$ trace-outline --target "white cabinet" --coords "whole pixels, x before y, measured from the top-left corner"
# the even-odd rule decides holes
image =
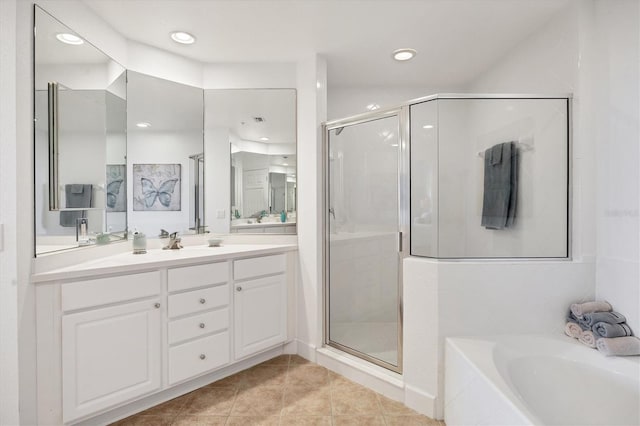
[[[176,396],[176,389],[189,389],[196,378],[207,375],[264,350],[272,349],[284,343],[292,331],[287,328],[287,306],[293,306],[286,289],[292,288],[293,276],[292,265],[284,251],[278,254],[266,254],[235,258],[217,258],[214,262],[190,264],[175,263],[167,267],[157,266],[151,270],[142,265],[125,275],[121,270],[101,271],[102,277],[91,276],[91,271],[86,271],[84,277],[72,276],[41,281],[36,289],[37,323],[37,378],[38,424],[50,424],[101,423],[113,413],[114,418],[125,410],[142,409],[148,397],[167,391],[167,398]]]
[[[286,268],[285,255],[277,255],[234,261],[234,314],[235,358],[240,359],[283,342],[286,340],[286,281],[284,273]],[[272,275],[249,279],[250,276],[259,276],[267,274]]]
[[[62,363],[63,421],[67,422],[99,411],[160,389],[161,385],[161,319],[160,298],[156,297],[148,300],[126,303],[69,314],[62,317]]]
[[[168,269],[168,339],[169,343],[168,356],[168,383],[172,385],[212,371],[229,363],[230,359],[229,308],[229,262],[215,263]]]

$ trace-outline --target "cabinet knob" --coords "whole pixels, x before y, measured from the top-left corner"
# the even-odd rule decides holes
[[[199,327],[203,329],[204,327],[205,329],[205,324],[203,323],[201,323],[200,322]]]
[[[236,289],[238,292],[241,291],[242,291],[242,287],[241,286],[237,286]]]
[[[203,298],[202,298],[198,301],[202,304],[205,304],[206,302],[207,301]]]
[[[160,308],[161,304],[159,303],[155,303],[154,306],[156,308]]]
[[[204,360],[206,357],[206,355],[204,354],[202,354],[199,356],[201,360]]]

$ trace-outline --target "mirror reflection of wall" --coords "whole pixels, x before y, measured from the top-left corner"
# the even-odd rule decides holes
[[[126,229],[126,211],[114,216],[106,213],[106,182],[109,171],[107,164],[125,164],[126,145],[125,126],[126,93],[124,68],[44,11],[35,6],[35,52],[34,95],[35,197],[35,215],[36,255],[57,250],[77,247],[79,243],[76,236],[77,219],[86,219],[89,236],[106,231],[117,233]],[[57,207],[49,200],[55,195],[60,200]],[[57,178],[50,183],[50,173],[53,169]],[[57,101],[50,105],[49,99],[55,93]],[[57,162],[50,162],[50,149],[52,158],[58,157]],[[57,145],[52,143],[54,133],[57,137]]]
[[[206,221],[213,232],[272,233],[296,233],[296,93],[294,89],[229,89],[225,90],[205,90],[205,139],[207,196]]]
[[[202,186],[198,178],[203,176],[203,170],[195,170],[202,164],[203,146],[203,93],[202,89],[134,72],[129,71],[127,90],[127,174],[130,178],[127,189],[131,202],[128,207],[129,229],[143,232],[150,237],[158,236],[163,229],[169,232],[179,232],[183,234],[195,231],[197,225],[202,226]]]

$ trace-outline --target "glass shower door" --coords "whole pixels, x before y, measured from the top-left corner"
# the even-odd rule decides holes
[[[327,344],[395,371],[401,370],[400,287],[399,283],[400,241],[399,186],[400,146],[398,114],[345,125],[328,130],[327,192],[326,201],[328,211],[326,245],[327,265],[326,302],[327,318],[325,338]]]

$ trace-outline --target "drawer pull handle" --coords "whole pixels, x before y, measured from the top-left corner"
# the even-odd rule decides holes
[[[205,328],[205,324],[204,323],[200,323],[199,326],[201,329]]]
[[[206,302],[207,301],[203,298],[202,298],[198,301],[202,304],[205,304]]]
[[[241,286],[237,286],[236,289],[238,292],[242,291],[242,287]]]
[[[207,357],[206,356],[205,354],[201,354],[200,357],[201,360],[203,360]]]
[[[161,304],[159,303],[155,303],[154,306],[156,308],[160,308]]]

